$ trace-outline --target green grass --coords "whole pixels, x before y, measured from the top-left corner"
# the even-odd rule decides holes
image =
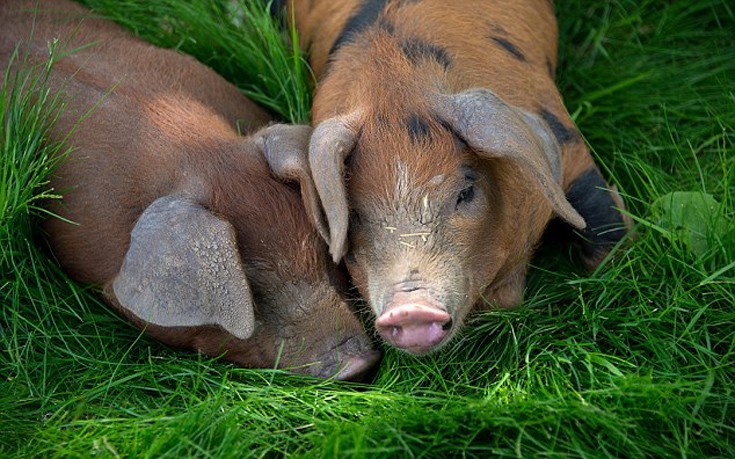
[[[388,350],[373,386],[311,380],[274,371],[243,369],[161,346],[118,318],[86,290],[67,281],[34,246],[38,197],[47,192],[43,182],[52,150],[38,150],[37,140],[53,117],[55,105],[15,98],[3,107],[2,140],[2,243],[0,254],[0,342],[0,457],[235,457],[291,454],[315,457],[445,457],[452,454],[473,457],[735,457],[735,90],[735,10],[727,0],[682,1],[572,0],[557,4],[561,35],[559,81],[566,103],[608,177],[618,184],[636,224],[636,237],[626,242],[595,273],[587,274],[574,264],[568,248],[544,247],[535,259],[524,304],[518,311],[479,313],[452,346],[437,355],[417,359]],[[231,14],[216,2],[122,1],[89,1],[148,40],[194,54],[289,120],[304,120],[308,112],[305,70],[291,48],[277,47],[278,34],[269,29],[266,48],[281,58],[250,52],[261,45],[250,21],[231,26],[219,21]],[[726,225],[706,225],[704,252],[694,254],[686,240],[667,230],[652,210],[654,201],[675,191],[706,192],[718,202],[713,221],[725,219]],[[258,27],[267,28],[263,15],[254,17]]]
[[[189,2],[180,0],[158,0],[154,1],[134,0],[83,0],[84,4],[96,9],[103,15],[127,27],[146,40],[159,46],[176,49],[196,57],[242,89],[249,97],[270,109],[282,118],[299,122],[308,122],[311,99],[309,87],[310,74],[298,49],[298,40],[295,47],[285,46],[279,24],[274,23],[262,0],[246,1],[201,0]]]

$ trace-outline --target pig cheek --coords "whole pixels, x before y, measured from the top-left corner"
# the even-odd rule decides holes
[[[479,211],[470,216],[465,216],[453,219],[452,224],[452,230],[443,242],[450,247],[454,247],[456,264],[460,267],[457,282],[463,286],[458,291],[460,297],[453,315],[458,325],[471,311],[479,301],[485,287],[491,282],[502,262],[494,235],[495,231],[489,206],[486,200]]]
[[[253,295],[256,300],[256,323],[257,339],[253,340],[256,344],[260,354],[268,361],[270,367],[277,361],[280,368],[296,366],[306,363],[313,344],[309,342],[312,334],[304,324],[308,319],[308,314],[288,290],[282,276],[277,275],[272,266],[260,265],[257,270],[250,268],[249,273]],[[303,288],[304,295],[309,292],[308,288]]]
[[[271,339],[268,348],[268,352],[272,352],[272,362],[278,361],[279,368],[289,368],[298,373],[305,373],[310,374],[320,366],[319,359],[320,354],[327,352],[334,345],[333,340],[314,332],[314,328],[307,326],[306,327],[288,323],[289,317],[281,320],[280,327],[269,327],[267,334]]]
[[[272,313],[268,315],[267,308],[264,308],[267,319],[258,323],[259,332],[255,341],[266,359],[270,362],[276,362],[280,356],[279,367],[289,366],[297,363],[291,359],[300,346],[302,339],[289,323],[285,322],[284,318]]]

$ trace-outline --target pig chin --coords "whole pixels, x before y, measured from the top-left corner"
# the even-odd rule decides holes
[[[469,307],[469,295],[460,293],[470,291],[469,280],[465,278],[452,283],[460,288],[446,289],[437,288],[437,283],[430,283],[419,280],[404,281],[388,284],[387,289],[372,285],[368,289],[377,295],[370,295],[377,318],[375,323],[377,332],[386,342],[399,349],[415,355],[425,355],[440,348],[449,342],[459,328]]]

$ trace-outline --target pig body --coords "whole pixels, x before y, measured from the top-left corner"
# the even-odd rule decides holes
[[[376,329],[390,344],[415,354],[425,354],[448,342],[472,308],[486,304],[481,298],[507,309],[521,303],[528,263],[549,221],[556,215],[578,231],[582,260],[589,268],[596,266],[626,232],[618,194],[610,191],[567,112],[554,82],[557,53],[557,28],[551,1],[515,1],[369,0],[337,2],[314,0],[294,3],[287,17],[293,17],[302,42],[311,52],[310,60],[318,81],[312,112],[314,131],[308,156],[316,201],[309,203],[309,212],[329,246],[335,262],[344,257],[354,281],[376,315]]]
[[[357,378],[376,362],[378,355],[338,292],[339,280],[326,255],[326,248],[306,216],[298,191],[271,176],[266,158],[283,150],[306,148],[310,129],[304,126],[271,126],[247,138],[238,135],[269,122],[267,114],[241,95],[239,91],[193,58],[145,44],[111,22],[93,18],[84,8],[67,1],[4,1],[0,7],[2,69],[6,69],[16,44],[32,65],[48,59],[47,43],[57,38],[67,53],[55,63],[49,80],[53,90],[63,92],[64,109],[51,131],[56,141],[71,133],[67,145],[74,148],[55,171],[51,184],[65,199],[50,210],[75,224],[52,218],[44,223],[51,249],[63,268],[76,280],[101,286],[111,304],[126,317],[166,344],[224,357],[246,367],[282,367],[321,377]]]

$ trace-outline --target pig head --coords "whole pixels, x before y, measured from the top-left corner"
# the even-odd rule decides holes
[[[625,232],[619,197],[609,190],[567,114],[552,79],[556,58],[556,25],[549,2],[423,1],[417,2],[361,1],[335,5],[325,1],[293,4],[293,13],[303,42],[312,47],[311,61],[319,78],[313,109],[314,132],[308,152],[314,200],[306,199],[309,213],[328,244],[334,261],[345,260],[352,278],[374,311],[377,331],[389,344],[414,354],[425,354],[447,343],[473,308],[489,303],[508,309],[521,303],[528,263],[550,219],[558,217],[579,234],[583,262],[590,267],[597,265]]]

